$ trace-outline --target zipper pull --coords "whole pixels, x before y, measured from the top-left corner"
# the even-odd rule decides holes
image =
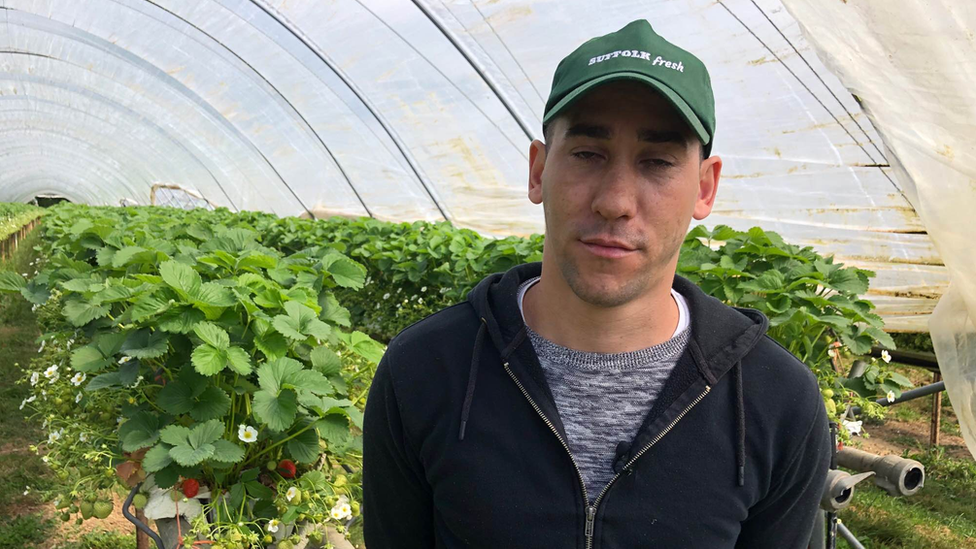
[[[588,538],[592,537],[593,533],[596,510],[595,506],[589,506],[586,511],[586,515],[585,536]]]

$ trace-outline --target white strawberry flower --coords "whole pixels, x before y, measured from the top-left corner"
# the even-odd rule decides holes
[[[30,381],[32,386],[36,386],[39,380],[40,375],[39,372],[34,372],[31,374]]]
[[[881,354],[881,356],[882,360],[886,363],[890,363],[892,359],[891,355],[890,354],[887,350],[883,350]]]
[[[88,440],[88,435],[85,433],[83,432],[79,434],[79,440],[82,442],[87,442]]]
[[[859,435],[861,431],[862,425],[862,420],[854,421],[844,420],[843,425],[848,431],[851,435]]]
[[[422,292],[426,292],[427,290],[427,286],[423,286],[420,291]]]
[[[25,491],[23,493],[24,496],[26,496],[29,494],[30,490],[30,486],[29,485],[25,487]]]
[[[58,365],[51,365],[45,370],[44,375],[46,379],[52,380],[51,383],[58,378]]]
[[[890,403],[894,402],[896,398],[895,394],[893,390],[889,390],[886,394],[886,399],[888,403]]]
[[[79,401],[81,401],[83,397],[82,392],[81,394],[80,392],[76,394],[75,401],[76,404],[81,402]]]
[[[829,349],[827,353],[829,357],[833,359],[834,358],[838,355],[837,354],[833,349]]]
[[[388,292],[384,294],[382,299],[386,300],[389,299],[391,294]]]
[[[352,511],[347,498],[343,495],[337,502],[335,506],[331,509],[330,514],[331,517],[336,520],[342,520],[352,516]]]
[[[61,438],[62,433],[63,429],[58,431],[53,431],[49,433],[48,444],[52,444]]]
[[[276,533],[278,530],[281,523],[278,519],[271,519],[268,523],[266,530],[270,533]]]
[[[46,344],[46,340],[42,340],[42,342],[40,346],[37,351],[39,353],[44,349]]]
[[[21,410],[28,404],[35,401],[37,397],[33,395],[23,400],[19,408]]]
[[[87,376],[84,372],[77,372],[71,379],[71,383],[75,386],[80,386],[85,380]]]
[[[286,498],[289,502],[293,500],[299,493],[298,489],[296,487],[292,486],[287,491],[285,495]]]
[[[252,443],[256,441],[258,433],[254,427],[244,424],[239,424],[238,438],[242,441],[248,443]]]
[[[128,356],[122,356],[118,361],[119,364],[124,364],[132,360],[132,357]]]

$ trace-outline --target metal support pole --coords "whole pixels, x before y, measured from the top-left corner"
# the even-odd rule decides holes
[[[940,445],[941,404],[942,406],[942,392],[936,392],[933,396],[930,437],[930,443],[936,446]],[[937,383],[941,382],[941,376],[940,372],[933,372],[933,383]]]
[[[864,544],[863,546],[843,523],[837,523],[837,531],[845,540],[850,545],[852,549],[865,549]]]
[[[825,549],[836,549],[837,525],[837,515],[833,512],[827,512],[825,516],[827,528],[826,540]],[[837,443],[838,425],[834,422],[830,422],[831,455],[830,464],[830,470],[836,470],[838,466],[837,461]]]
[[[900,397],[889,403],[886,398],[881,398],[876,400],[877,404],[884,406],[889,406],[937,393],[940,393],[945,390],[945,381],[939,381],[934,383],[918,388],[903,392]],[[850,408],[854,414],[859,414],[862,409],[858,406]]]

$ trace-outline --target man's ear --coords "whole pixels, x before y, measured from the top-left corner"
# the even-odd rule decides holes
[[[531,202],[535,204],[542,204],[542,177],[545,166],[547,150],[545,144],[539,140],[535,140],[530,144],[529,157],[529,175],[528,196]]]
[[[697,220],[703,220],[709,215],[715,202],[722,166],[722,160],[717,156],[712,156],[702,161],[700,167],[700,173],[697,198],[693,215],[693,218]]]

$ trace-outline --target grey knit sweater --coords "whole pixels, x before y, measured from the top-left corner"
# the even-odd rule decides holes
[[[614,475],[613,466],[617,445],[622,441],[631,442],[689,340],[687,309],[679,302],[682,320],[676,333],[670,340],[648,348],[626,353],[596,353],[579,351],[559,345],[544,338],[529,328],[528,334],[540,361],[568,438],[567,443],[585,482],[588,497],[591,504]],[[519,294],[520,307],[525,292],[538,278],[522,283]]]

